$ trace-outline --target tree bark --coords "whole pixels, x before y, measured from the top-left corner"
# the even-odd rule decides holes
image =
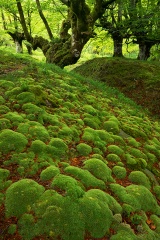
[[[20,33],[16,31],[13,33],[8,31],[8,33],[12,38],[15,44],[16,48],[16,52],[19,53],[23,53],[23,50],[22,41],[25,40],[25,37],[23,33]]]

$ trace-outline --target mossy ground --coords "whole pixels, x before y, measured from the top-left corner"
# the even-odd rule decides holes
[[[98,81],[87,79],[75,74],[66,72],[55,66],[37,62],[19,55],[13,55],[0,50],[1,59],[0,92],[1,96],[0,101],[2,106],[0,116],[0,238],[5,239],[27,240],[42,239],[66,240],[119,239],[138,239],[159,240],[160,231],[160,123],[158,119],[153,117],[142,108],[119,92]],[[139,70],[137,77],[144,73]],[[152,74],[147,78],[152,80]],[[123,76],[119,75],[120,81]]]
[[[107,83],[107,85],[118,89],[128,97],[132,99],[137,103],[150,110],[154,114],[160,117],[160,73],[159,62],[153,61],[141,61],[125,58],[101,58],[97,58],[90,60],[72,70],[86,77],[92,78]]]

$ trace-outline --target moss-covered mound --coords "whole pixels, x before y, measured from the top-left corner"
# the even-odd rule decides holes
[[[0,101],[1,105],[0,112],[0,238],[13,240],[14,239],[30,240],[39,239],[85,240],[106,239],[117,240],[122,239],[135,240],[140,239],[159,240],[160,232],[160,122],[152,118],[140,107],[119,93],[115,94],[113,90],[100,82],[86,79],[77,75],[70,74],[54,66],[38,63],[0,51],[2,58],[1,63],[3,71],[0,77]],[[17,68],[13,66],[13,58],[15,65],[17,62]]]
[[[106,58],[97,58],[90,60],[79,66],[73,69],[74,71],[86,77],[92,78],[104,82],[109,86],[114,87],[118,89],[122,92],[128,97],[132,99],[139,104],[149,109],[153,113],[160,116],[160,99],[159,95],[160,89],[160,73],[159,62],[153,62],[140,61],[131,59],[119,58]]]

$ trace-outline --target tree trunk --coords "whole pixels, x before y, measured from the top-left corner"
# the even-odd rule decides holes
[[[118,36],[116,37],[117,36],[113,37],[114,46],[114,50],[113,57],[123,57],[122,47],[123,45],[123,37]]]
[[[150,56],[150,51],[153,44],[151,43],[150,43],[143,42],[139,43],[139,51],[137,59],[140,60],[147,60]]]
[[[44,38],[40,36],[32,37],[28,31],[22,7],[20,0],[16,0],[21,23],[26,39],[26,40],[32,44],[33,50],[35,50],[39,47],[43,52],[46,58],[46,62],[50,63],[54,63],[62,68],[68,65],[75,64],[80,57],[82,50],[84,46],[93,35],[93,30],[94,24],[97,19],[103,15],[106,9],[111,3],[116,0],[101,1],[103,0],[95,0],[94,7],[93,5],[92,12],[85,0],[59,0],[68,7],[68,16],[66,20],[62,23],[62,27],[59,39],[53,38],[51,42]],[[42,13],[43,12],[39,11],[39,15],[41,12],[41,19],[42,17]],[[71,34],[68,33],[68,30],[70,30]],[[39,4],[39,0],[35,1]],[[44,21],[44,17],[42,20]],[[39,8],[40,11],[40,5]]]
[[[18,53],[23,53],[22,41],[25,40],[24,34],[22,33],[20,33],[16,31],[13,33],[8,31],[8,33],[12,38],[15,44],[17,54]]]

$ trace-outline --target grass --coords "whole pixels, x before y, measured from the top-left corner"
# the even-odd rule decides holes
[[[25,240],[44,239],[80,240],[107,239],[123,239],[124,235],[129,239],[152,239],[159,240],[160,230],[160,171],[159,167],[160,153],[160,120],[134,101],[127,97],[116,88],[110,87],[104,82],[84,77],[73,72],[70,73],[55,66],[34,60],[33,58],[15,54],[0,49],[0,62],[1,66],[0,79],[0,101],[1,105],[0,124],[0,232],[2,239],[21,239]],[[141,63],[142,71],[136,73],[137,77],[146,71],[148,82],[155,80],[155,87],[158,82],[158,77],[147,73],[147,67],[149,63]],[[107,64],[122,63],[122,73],[125,69],[123,62],[130,63],[135,67],[132,61],[110,59]],[[123,76],[117,66],[120,81],[123,81]],[[115,84],[115,74],[112,70],[109,76],[111,82],[111,73]],[[130,78],[126,73],[126,86]]]

